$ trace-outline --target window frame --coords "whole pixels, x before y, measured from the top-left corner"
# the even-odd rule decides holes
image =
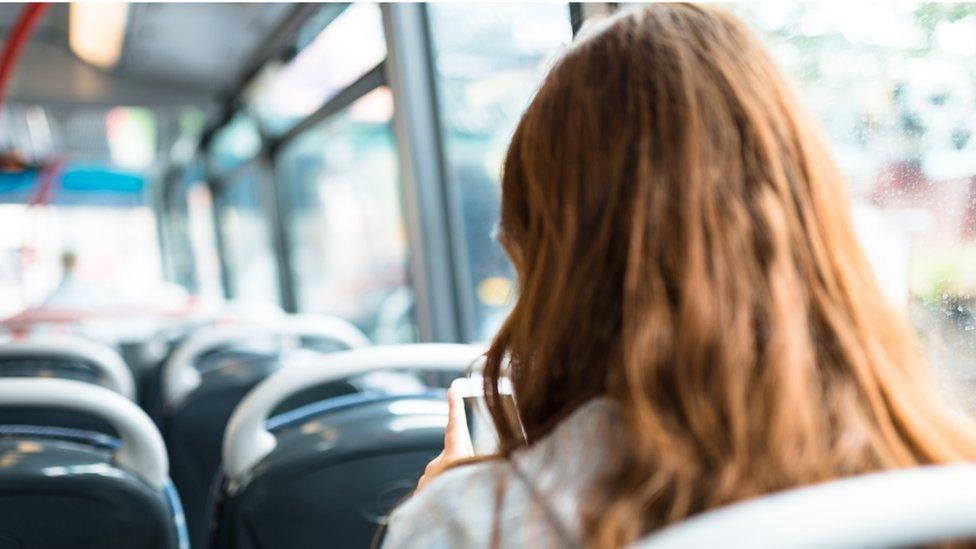
[[[180,169],[171,169],[164,176],[163,183],[154,194],[153,204],[158,222],[157,228],[161,251],[164,280],[180,285],[192,293],[199,290],[198,270],[193,255],[192,245],[189,235],[189,213],[183,181],[184,170]],[[190,255],[185,270],[180,271],[175,251],[180,248],[185,248]]]
[[[387,54],[385,59],[325,102],[318,109],[276,137],[267,133],[256,118],[262,145],[255,156],[223,174],[213,173],[210,162],[205,162],[205,179],[214,198],[214,230],[225,297],[234,298],[232,271],[228,261],[225,237],[220,229],[220,194],[240,170],[256,167],[260,170],[261,208],[270,229],[281,305],[288,312],[298,311],[295,275],[291,260],[294,243],[285,222],[292,210],[283,182],[276,181],[276,159],[279,149],[315,126],[321,124],[376,88],[388,85],[394,96],[393,132],[399,169],[398,186],[407,233],[410,284],[416,299],[416,319],[420,342],[469,342],[477,340],[474,298],[469,282],[460,197],[444,160],[445,137],[439,116],[431,33],[425,4],[380,4]],[[246,109],[243,96],[265,65],[292,57],[309,42],[298,44],[306,24],[318,17],[324,22],[318,32],[326,30],[350,4],[323,6],[300,3],[257,49],[230,94],[225,97],[218,115],[203,133],[199,149],[203,158],[209,159],[214,135]],[[565,3],[574,34],[595,11],[580,3]],[[331,9],[327,17],[322,16],[322,9]]]
[[[290,284],[282,285],[281,254],[278,248],[276,229],[277,209],[272,196],[274,184],[272,176],[267,164],[266,151],[264,146],[256,155],[227,172],[220,175],[213,174],[208,165],[206,169],[207,181],[212,193],[214,212],[213,219],[225,298],[232,299],[240,297],[240,292],[235,283],[234,268],[229,256],[226,236],[221,228],[223,195],[235,185],[240,175],[253,169],[256,173],[256,187],[259,210],[267,227],[271,252],[275,260],[275,271],[273,275],[276,286],[276,299],[273,304],[287,308],[286,292],[290,290]]]

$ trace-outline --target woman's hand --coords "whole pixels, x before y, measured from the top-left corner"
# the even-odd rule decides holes
[[[428,464],[423,475],[418,482],[417,491],[421,490],[434,478],[444,471],[448,466],[457,461],[474,455],[462,400],[457,390],[452,387],[448,392],[449,414],[448,423],[445,431],[444,450]]]

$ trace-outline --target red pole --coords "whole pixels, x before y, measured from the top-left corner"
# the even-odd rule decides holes
[[[53,199],[57,189],[56,183],[57,183],[66,163],[63,159],[56,159],[47,165],[43,166],[39,169],[36,177],[37,181],[37,185],[34,192],[28,200],[28,205],[32,206],[49,204],[53,202]]]
[[[1,107],[6,96],[6,92],[19,57],[35,28],[50,5],[46,3],[30,3],[25,6],[19,18],[4,45],[2,57],[0,57],[0,105]]]

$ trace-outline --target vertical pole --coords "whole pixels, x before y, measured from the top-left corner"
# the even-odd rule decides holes
[[[294,284],[295,280],[291,259],[292,255],[290,235],[286,221],[291,211],[284,182],[277,179],[274,156],[265,146],[256,160],[262,192],[262,201],[271,230],[272,246],[276,261],[276,267],[280,304],[285,311],[291,313],[297,312],[298,308],[297,297]]]
[[[173,205],[171,184],[175,183],[170,172],[166,172],[153,179],[159,184],[149,183],[148,199],[155,218],[155,223],[161,263],[165,281],[170,282],[180,283],[176,274],[176,269],[172,260],[172,248],[174,244],[167,233],[170,229],[168,225],[167,213]]]
[[[417,317],[421,340],[446,342],[471,340],[473,331],[473,304],[468,286],[467,257],[464,251],[463,229],[457,210],[459,204],[446,176],[441,129],[437,108],[430,39],[424,5],[412,3],[383,4],[384,27],[387,41],[387,81],[391,84],[395,103],[394,131],[397,139],[400,172],[409,238],[412,281],[415,293]]]
[[[225,299],[233,299],[236,293],[230,273],[229,264],[227,257],[227,244],[220,226],[221,220],[221,204],[223,188],[209,175],[207,183],[211,193],[211,202],[213,210],[212,214],[214,235],[220,270],[220,276],[222,288]]]

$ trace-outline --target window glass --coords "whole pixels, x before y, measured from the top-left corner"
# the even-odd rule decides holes
[[[196,295],[219,300],[222,296],[219,259],[216,242],[213,198],[205,179],[201,163],[196,162],[184,171],[182,183],[185,187],[185,195],[189,236],[192,252],[192,260],[196,277]]]
[[[155,159],[157,144],[157,121],[152,111],[146,108],[114,107],[107,112],[106,119],[106,141],[110,157],[113,165],[119,168],[137,170],[149,168]]]
[[[504,253],[492,236],[498,217],[500,190],[498,178],[505,150],[516,123],[554,57],[571,41],[572,33],[567,4],[479,5],[442,3],[427,6],[433,42],[437,90],[445,136],[449,174],[457,188],[464,220],[465,238],[476,318],[476,339],[491,338],[510,307],[513,290],[513,272]]]
[[[279,295],[277,290],[276,265],[271,243],[271,233],[262,205],[261,172],[253,162],[233,174],[220,191],[218,198],[218,218],[230,286],[230,296],[240,300],[279,303]]]
[[[906,309],[920,333],[934,363],[948,368],[942,372],[970,378],[976,353],[976,320],[972,317],[976,283],[976,153],[976,8],[971,5],[929,4],[783,4],[738,4],[734,10],[763,35],[778,62],[791,76],[806,103],[820,119],[839,162],[848,178],[857,228],[868,255],[889,298]],[[964,395],[976,402],[976,394]]]
[[[214,134],[213,140],[209,149],[211,169],[216,173],[225,173],[253,158],[261,148],[261,138],[259,130],[254,120],[250,117],[242,113],[238,113],[223,127]]]
[[[0,317],[30,308],[93,310],[103,313],[144,307],[177,306],[182,293],[164,282],[160,241],[159,222],[152,207],[148,177],[162,159],[157,152],[171,148],[171,119],[186,109],[51,104],[46,106],[5,103],[0,119],[0,141],[8,146],[0,154],[0,305]]]
[[[292,269],[295,274],[299,307],[305,311],[334,314],[354,322],[377,342],[411,341],[416,338],[412,309],[413,298],[407,279],[407,245],[398,186],[397,161],[391,127],[393,104],[390,88],[380,87],[359,99],[348,108],[300,135],[283,148],[277,160],[278,180],[286,186],[291,212],[286,221],[292,243]]]
[[[805,103],[818,118],[842,170],[847,175],[856,228],[883,290],[895,305],[907,311],[933,362],[954,388],[966,387],[976,359],[976,320],[973,315],[976,292],[976,116],[976,6],[971,4],[871,3],[762,3],[727,5],[759,33]],[[976,404],[976,393],[969,391],[960,396]]]
[[[161,294],[164,283],[154,215],[150,207],[75,206],[61,207],[49,205],[0,204],[0,317],[31,307],[74,310],[111,310],[152,304],[152,298]],[[76,262],[67,278],[62,268],[62,256],[66,251],[75,256]]]
[[[295,57],[285,63],[277,62],[271,63],[264,68],[248,91],[248,105],[270,134],[280,134],[311,113],[344,88],[368,72],[387,56],[380,7],[372,2],[348,6],[336,17],[333,13],[343,7],[336,5],[322,6],[318,16],[309,22],[310,26],[321,25],[320,18],[331,22],[302,48]]]
[[[170,280],[181,286],[191,293],[195,293],[197,289],[197,283],[190,240],[188,213],[184,186],[178,174],[159,182],[162,187],[159,191],[161,196],[160,220],[162,237],[163,253],[165,258],[166,276]]]

